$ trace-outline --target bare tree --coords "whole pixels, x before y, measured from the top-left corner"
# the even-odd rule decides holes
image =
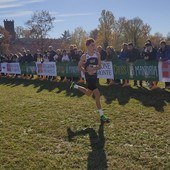
[[[46,38],[48,35],[49,31],[51,31],[51,30],[54,26],[53,27],[53,22],[55,19],[55,17],[52,17],[48,11],[43,11],[43,10],[39,12],[38,11],[34,12],[30,20],[27,21],[26,24],[30,31],[31,37],[34,38]]]
[[[52,17],[48,11],[43,11],[43,10],[39,12],[38,11],[34,12],[31,18],[31,19],[26,22],[26,26],[27,26],[30,32],[30,38],[33,38],[38,39],[39,42],[36,44],[38,44],[40,49],[43,51],[44,51],[44,47],[46,46],[45,43],[44,39],[48,37],[48,34],[54,26],[53,27],[53,22],[55,19],[55,17]]]
[[[31,31],[30,30],[25,28],[21,26],[19,26],[15,28],[16,36],[17,39],[24,38],[31,38],[31,34],[30,36],[31,32],[30,34]]]
[[[136,17],[136,18],[130,20],[126,20],[128,21],[124,24],[124,33],[123,31],[124,36],[129,40],[127,41],[131,41],[135,44],[134,45],[138,46],[139,40],[142,38],[147,39],[147,38],[149,34],[151,29],[149,25],[143,23],[143,22],[140,18]]]

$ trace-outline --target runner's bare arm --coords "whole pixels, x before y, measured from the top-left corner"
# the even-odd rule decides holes
[[[80,59],[79,64],[78,62],[78,67],[79,71],[85,72],[86,71],[84,67],[85,59],[85,54],[83,54]]]

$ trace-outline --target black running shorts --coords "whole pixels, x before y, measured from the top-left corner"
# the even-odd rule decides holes
[[[97,89],[97,76],[86,76],[86,78],[87,88],[92,91],[96,89]]]

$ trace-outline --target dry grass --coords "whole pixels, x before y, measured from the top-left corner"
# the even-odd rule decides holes
[[[108,124],[100,124],[99,117],[94,104],[94,99],[83,95],[79,91],[69,91],[69,83],[52,82],[33,80],[12,79],[2,78],[0,80],[0,166],[0,170],[68,170],[74,169],[102,170],[106,169],[111,170],[122,170],[126,169],[133,170],[143,170],[147,169],[160,170],[166,170],[170,169],[170,98],[170,91],[161,89],[151,91],[145,88],[130,87],[126,88],[122,88],[119,86],[105,86],[102,79],[100,87],[102,94],[101,101],[105,112],[112,121]],[[73,132],[69,137],[67,130],[68,126]]]

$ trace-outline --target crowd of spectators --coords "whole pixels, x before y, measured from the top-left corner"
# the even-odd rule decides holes
[[[102,48],[102,46],[98,45],[96,49],[100,54],[101,56],[101,60],[104,61],[110,61],[114,62],[114,60],[120,60],[125,61],[129,63],[133,63],[138,60],[153,61],[155,60],[160,61],[165,61],[170,60],[170,46],[166,44],[166,41],[162,41],[161,40],[159,49],[155,49],[154,46],[150,40],[147,40],[144,45],[143,49],[139,49],[135,47],[133,43],[123,43],[122,46],[121,50],[118,54],[116,52],[112,46],[109,46],[105,49]],[[41,62],[79,62],[80,58],[84,52],[80,49],[78,49],[76,45],[70,45],[69,49],[57,49],[55,50],[53,46],[49,46],[47,51],[43,52],[41,52],[38,48],[37,50],[35,54],[34,54],[29,50],[23,48],[19,53],[6,55],[0,57],[0,62],[18,62],[22,63]],[[109,85],[116,84],[122,84],[123,88],[125,86],[129,86],[129,80],[113,80],[107,79],[106,83]],[[145,82],[148,86],[148,87],[152,89],[157,88],[157,83],[159,82],[146,81]],[[140,80],[138,85],[138,81],[134,80],[134,86],[143,86],[143,82]],[[61,81],[73,80],[74,78],[61,77]],[[165,82],[165,88],[169,88],[170,90],[170,82]],[[51,80],[55,80],[55,77],[50,77]],[[80,78],[83,81],[82,79]]]

